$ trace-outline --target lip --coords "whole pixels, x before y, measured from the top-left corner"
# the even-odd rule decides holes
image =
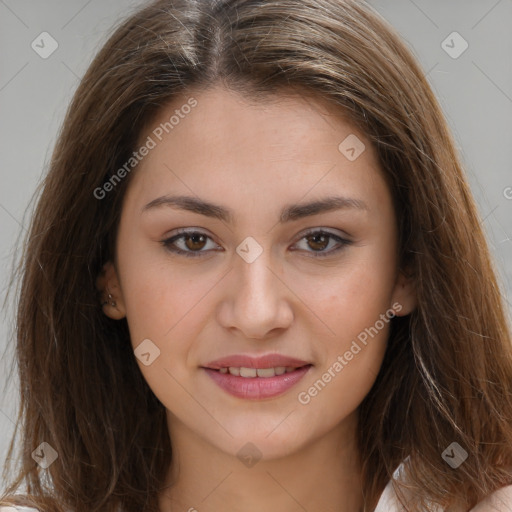
[[[201,367],[214,382],[222,389],[233,396],[244,399],[258,400],[275,397],[284,393],[297,384],[309,371],[314,366],[306,361],[278,354],[270,354],[257,357],[242,355],[234,355],[212,361]],[[220,368],[231,367],[257,368],[261,369],[281,366],[288,367],[297,367],[294,371],[271,377],[244,377],[218,372]]]
[[[203,366],[203,368],[218,370],[221,368],[236,367],[257,368],[261,369],[279,367],[279,366],[290,367],[296,367],[298,368],[312,363],[275,353],[261,356],[235,355],[224,357],[208,363]]]
[[[228,373],[224,374],[209,368],[203,368],[212,380],[221,388],[228,393],[239,398],[256,400],[275,397],[282,394],[299,382],[310,369],[313,365],[308,365],[296,369],[292,372],[277,376],[265,378],[261,377],[248,378],[232,375]]]

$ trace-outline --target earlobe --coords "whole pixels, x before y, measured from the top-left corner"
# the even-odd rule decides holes
[[[101,272],[96,279],[96,287],[100,294],[100,304],[106,316],[116,320],[124,318],[126,314],[123,296],[116,270],[114,264],[109,260],[103,267]]]
[[[408,271],[400,271],[397,277],[391,303],[392,304],[391,308],[395,311],[396,316],[405,316],[411,313],[416,308],[417,300],[415,282],[413,277]]]

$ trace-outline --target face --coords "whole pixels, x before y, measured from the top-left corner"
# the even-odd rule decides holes
[[[372,386],[382,363],[392,317],[410,313],[414,305],[412,286],[397,269],[397,227],[390,192],[382,175],[375,152],[364,135],[312,99],[285,97],[251,105],[235,93],[216,88],[191,95],[197,102],[193,109],[183,108],[190,96],[174,101],[141,136],[140,143],[155,143],[138,165],[124,199],[116,247],[116,261],[106,265],[105,280],[118,305],[104,307],[111,318],[127,317],[132,344],[142,374],[167,411],[171,437],[189,435],[226,454],[234,455],[249,441],[268,459],[292,454],[331,433],[342,435],[345,428],[357,415],[357,408]],[[157,131],[178,110],[181,114],[169,133]]]

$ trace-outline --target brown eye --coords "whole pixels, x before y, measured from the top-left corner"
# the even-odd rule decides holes
[[[199,257],[205,255],[213,249],[204,250],[211,238],[204,233],[196,231],[182,231],[178,234],[173,236],[161,242],[169,252],[179,254],[188,257]]]
[[[174,253],[188,257],[200,257],[207,254],[213,250],[220,250],[217,248],[204,249],[212,238],[204,233],[196,231],[182,231],[177,234],[161,242],[169,252]],[[324,230],[316,230],[308,233],[299,240],[301,241],[306,240],[306,248],[303,250],[308,253],[312,253],[314,257],[320,258],[330,256],[340,251],[352,243],[351,241]],[[334,240],[334,249],[326,250]]]
[[[318,234],[310,235],[306,237],[308,240],[309,246],[316,251],[321,251],[325,249],[328,245],[331,236],[323,233]]]
[[[314,231],[311,231],[303,236],[300,241],[306,240],[306,246],[305,251],[313,254],[313,256],[319,258],[328,257],[337,253],[352,243],[351,241],[329,232],[322,230],[318,230]],[[332,241],[339,246],[329,250],[326,250]]]
[[[191,251],[201,250],[205,246],[207,237],[205,235],[198,233],[194,234],[188,235],[183,236],[186,239],[185,244]]]

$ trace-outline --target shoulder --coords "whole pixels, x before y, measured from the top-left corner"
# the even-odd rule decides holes
[[[512,512],[512,485],[499,489],[480,502],[468,512]],[[398,511],[402,512],[404,510],[397,498],[393,490],[391,482],[389,482],[382,495],[374,512],[393,512]],[[439,508],[433,507],[431,512],[442,512]]]
[[[470,512],[508,512],[512,511],[512,485],[510,485],[497,490],[475,506]]]
[[[481,501],[468,512],[512,512],[512,484],[497,490]],[[395,471],[392,478],[386,486],[379,500],[374,512],[403,512],[404,508],[400,503],[394,490],[392,481],[401,479],[405,471],[405,466],[406,458]],[[438,507],[432,505],[429,512],[444,512]],[[410,498],[405,490],[406,499]]]
[[[0,512],[39,512],[38,509],[32,507],[22,506],[0,506]]]

